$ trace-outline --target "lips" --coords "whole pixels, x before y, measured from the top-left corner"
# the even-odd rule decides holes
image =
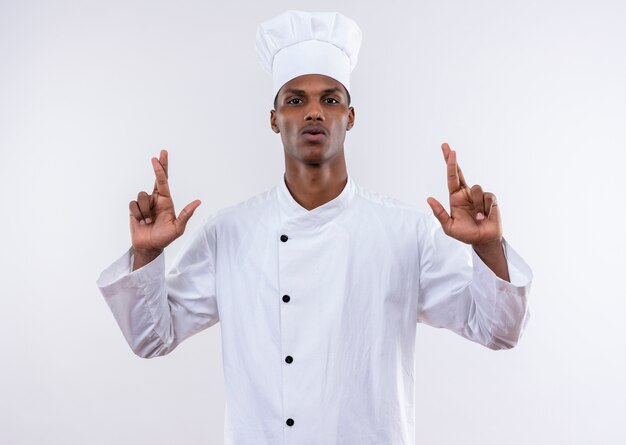
[[[327,131],[322,127],[318,125],[309,125],[302,130],[301,134],[304,135],[327,135]]]
[[[319,142],[325,139],[327,135],[327,131],[322,127],[318,125],[309,125],[302,130],[301,134],[304,139],[309,142]]]

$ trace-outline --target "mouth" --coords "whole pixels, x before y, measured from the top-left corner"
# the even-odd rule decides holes
[[[318,141],[325,138],[327,134],[326,130],[322,127],[318,126],[308,126],[303,129],[301,133],[304,138],[309,141]]]

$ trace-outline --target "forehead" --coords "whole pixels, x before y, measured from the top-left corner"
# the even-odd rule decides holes
[[[300,90],[308,94],[313,94],[320,93],[327,90],[334,89],[338,89],[341,94],[346,94],[346,91],[342,83],[331,77],[318,74],[309,74],[305,75],[299,76],[291,80],[282,86],[278,94],[279,96],[289,90]]]

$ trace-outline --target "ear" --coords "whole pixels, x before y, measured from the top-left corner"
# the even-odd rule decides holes
[[[350,107],[349,110],[348,121],[346,129],[348,131],[354,126],[355,116],[355,112],[354,107]]]
[[[271,110],[270,113],[270,125],[272,129],[275,133],[279,133],[280,131],[276,123],[276,114],[275,110]]]

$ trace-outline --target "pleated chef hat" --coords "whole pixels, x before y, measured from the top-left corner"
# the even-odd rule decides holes
[[[363,34],[356,22],[337,12],[310,12],[290,10],[258,25],[256,37],[256,50],[263,68],[273,76],[273,96],[274,98],[282,86],[293,78],[307,74],[322,74],[333,78],[342,83],[346,89],[350,91],[350,73],[355,66]]]

